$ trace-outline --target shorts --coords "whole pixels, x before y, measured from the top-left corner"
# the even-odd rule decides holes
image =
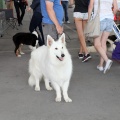
[[[45,45],[47,45],[47,35],[49,35],[55,40],[59,39],[58,38],[58,35],[55,25],[53,24],[42,23],[42,28],[44,36],[45,41]]]
[[[75,18],[79,18],[85,20],[89,19],[88,18],[88,13],[75,12],[73,14],[74,19]]]
[[[112,19],[106,18],[104,20],[100,21],[100,31],[103,32],[103,31],[110,32],[112,31],[114,22]]]

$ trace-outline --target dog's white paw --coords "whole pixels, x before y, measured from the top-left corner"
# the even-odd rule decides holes
[[[20,54],[26,54],[24,52],[20,52]]]
[[[68,96],[68,98],[65,98],[65,102],[72,102],[72,98],[71,100]]]
[[[50,87],[46,87],[46,89],[50,91],[54,89],[53,88],[49,86]]]
[[[21,57],[21,55],[17,55],[17,57]]]
[[[40,87],[35,87],[35,91],[40,91]]]
[[[57,102],[61,102],[61,97],[56,97],[55,100]]]

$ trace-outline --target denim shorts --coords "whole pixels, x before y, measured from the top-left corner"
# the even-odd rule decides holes
[[[88,18],[88,13],[75,12],[73,14],[74,19],[75,18],[79,18],[85,20],[89,19]]]
[[[100,31],[103,32],[103,31],[110,32],[112,31],[113,25],[114,23],[112,19],[106,18],[100,22]]]

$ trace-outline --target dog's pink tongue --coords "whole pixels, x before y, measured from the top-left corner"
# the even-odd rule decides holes
[[[63,57],[61,57],[60,60],[63,61]]]

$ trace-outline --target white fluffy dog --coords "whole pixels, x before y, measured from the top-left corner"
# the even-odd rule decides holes
[[[31,58],[29,62],[29,70],[30,76],[28,82],[30,86],[34,86],[35,84],[35,89],[36,91],[40,91],[40,86],[39,84],[42,77],[44,77],[45,85],[46,89],[48,90],[52,90],[52,89],[49,84],[49,82],[51,83],[56,92],[56,96],[55,100],[56,102],[60,102],[61,100],[61,92],[63,92],[63,96],[65,101],[68,102],[72,102],[72,101],[68,96],[68,89],[72,73],[72,62],[71,57],[66,47],[65,38],[65,34],[63,33],[59,39],[58,41],[54,41],[54,39],[50,36],[48,34],[47,39],[47,46],[43,46],[38,48],[31,53]]]

